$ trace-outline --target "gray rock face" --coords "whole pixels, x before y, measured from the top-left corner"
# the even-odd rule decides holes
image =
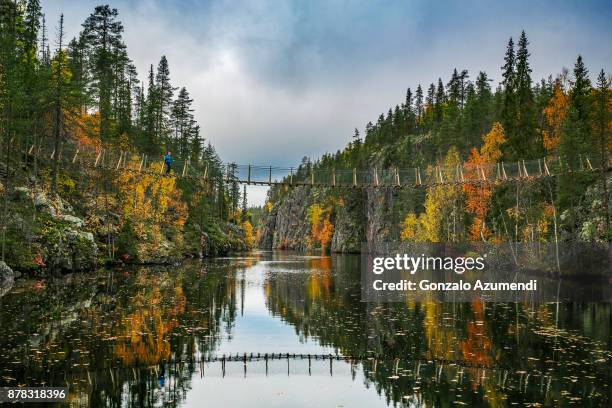
[[[358,191],[353,193],[348,193],[345,199],[343,200],[344,204],[335,208],[335,217],[333,221],[335,227],[331,245],[331,251],[339,253],[356,253],[360,252],[362,243],[365,239],[365,230],[363,222],[363,191]]]
[[[35,230],[35,223],[44,218],[45,222],[44,234],[28,237],[24,234],[18,237],[22,240],[30,239],[38,244],[41,249],[42,260],[48,268],[57,270],[74,271],[91,269],[96,263],[98,249],[93,234],[85,230],[85,221],[74,214],[74,210],[71,205],[58,196],[52,197],[47,195],[44,191],[32,189],[24,186],[18,186],[13,189],[12,198],[15,203],[21,203],[26,207],[35,206],[38,214],[43,214],[43,217],[22,217],[17,214],[11,220],[14,231],[26,232]]]
[[[163,265],[178,263],[179,259],[175,244],[166,240],[162,240],[155,250],[146,249],[142,248],[138,253],[138,261],[143,264],[160,265],[165,264]]]
[[[308,208],[312,203],[312,199],[309,188],[296,188],[289,193],[277,207],[272,209],[263,228],[260,246],[266,249],[290,249],[303,251],[307,249],[307,238],[310,231],[310,227],[307,217],[307,212]]]
[[[48,267],[55,269],[77,271],[90,269],[95,266],[97,253],[98,249],[92,233],[73,229],[67,229],[63,230],[57,230],[48,242],[46,249],[44,260]]]
[[[62,214],[64,215],[59,215],[58,218],[59,219],[66,222],[70,224],[75,228],[83,228],[84,226],[84,221],[81,219],[75,216],[67,214]]]
[[[10,291],[13,286],[14,282],[15,275],[11,268],[3,261],[0,261],[0,297],[4,296],[4,295]]]
[[[394,193],[392,189],[376,189],[372,188],[344,193],[342,204],[334,206],[332,221],[334,225],[334,233],[331,244],[331,251],[342,253],[360,253],[362,243],[393,239],[397,233],[396,222],[393,216]],[[267,217],[262,228],[260,247],[267,249],[289,249],[302,251],[307,249],[307,240],[310,233],[310,227],[307,215],[308,208],[314,201],[310,188],[295,188],[275,206]]]

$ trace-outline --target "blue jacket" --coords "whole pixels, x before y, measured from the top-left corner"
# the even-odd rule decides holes
[[[167,155],[164,156],[164,160],[166,164],[171,165],[173,161],[172,156],[167,154]]]

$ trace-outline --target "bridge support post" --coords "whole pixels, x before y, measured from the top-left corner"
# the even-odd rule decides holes
[[[249,184],[250,186],[251,180],[251,166],[249,163],[248,167],[247,180],[247,184]]]
[[[290,185],[293,185],[293,169],[291,166],[290,171]]]
[[[269,169],[269,183],[271,186],[272,182],[272,166],[270,166]]]

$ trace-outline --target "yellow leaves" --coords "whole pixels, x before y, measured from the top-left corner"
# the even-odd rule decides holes
[[[269,214],[271,212],[273,208],[273,204],[269,201],[268,200],[265,204],[265,208]]]
[[[453,232],[444,230],[444,224],[452,224],[451,219],[456,221],[458,208],[460,205],[462,191],[459,186],[449,185],[442,185],[428,188],[426,199],[424,205],[424,212],[417,217],[413,212],[408,213],[403,222],[400,238],[403,240],[419,242],[438,242],[449,239],[451,240],[456,238]],[[460,163],[460,157],[458,152],[455,148],[451,148],[446,156],[442,167],[446,173],[445,177],[451,178],[456,165]]]
[[[400,236],[401,240],[406,241],[413,241],[417,242],[420,241],[422,236],[421,231],[421,222],[414,212],[409,212],[406,216],[403,222],[403,227],[401,231]]]
[[[250,248],[254,247],[254,246],[256,242],[256,236],[255,236],[253,231],[253,227],[249,220],[247,220],[242,223],[242,228],[244,233],[245,241]]]
[[[180,192],[176,186],[176,178],[172,176],[157,177],[156,174],[161,173],[163,163],[156,163],[152,165],[152,174],[138,172],[136,168],[121,172],[118,177],[117,182],[120,193],[119,197],[123,214],[123,222],[130,221],[135,234],[142,240],[150,240],[156,247],[162,240],[162,227],[171,227],[177,233],[173,240],[178,240],[188,214],[187,205],[182,201]],[[133,156],[129,162],[135,167],[139,161],[137,156]]]
[[[492,128],[483,138],[484,144],[481,148],[480,152],[483,158],[484,162],[489,163],[495,163],[501,158],[502,154],[500,148],[500,146],[506,142],[504,130],[502,126],[499,122],[495,122],[492,127]]]
[[[325,252],[329,243],[333,237],[334,227],[330,220],[331,212],[331,206],[324,209],[321,205],[315,203],[309,207],[307,213],[310,225],[311,225],[311,233],[308,242],[309,246],[314,246],[317,242],[320,246],[322,252]]]

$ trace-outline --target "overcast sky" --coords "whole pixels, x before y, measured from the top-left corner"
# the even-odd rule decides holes
[[[343,148],[356,127],[360,129],[391,106],[402,102],[407,87],[415,88],[420,82],[425,89],[440,76],[446,84],[454,67],[469,70],[472,78],[482,69],[498,83],[506,44],[510,35],[516,39],[523,28],[529,36],[533,79],[555,75],[564,67],[572,67],[577,55],[582,54],[593,77],[602,68],[612,71],[612,3],[605,1],[498,1],[386,1],[249,1],[227,0],[199,1],[192,0],[140,1],[116,0],[108,3],[118,11],[125,28],[124,38],[141,79],[145,79],[149,64],[157,65],[161,54],[168,57],[173,85],[187,87],[194,100],[195,115],[203,130],[203,134],[216,148],[223,160],[229,162],[290,166],[298,164],[303,156],[318,157],[323,153]],[[68,36],[79,33],[81,24],[99,2],[86,0],[43,0],[42,5],[50,26],[54,26],[60,13],[64,13]],[[251,203],[263,203],[264,189],[251,189]]]

